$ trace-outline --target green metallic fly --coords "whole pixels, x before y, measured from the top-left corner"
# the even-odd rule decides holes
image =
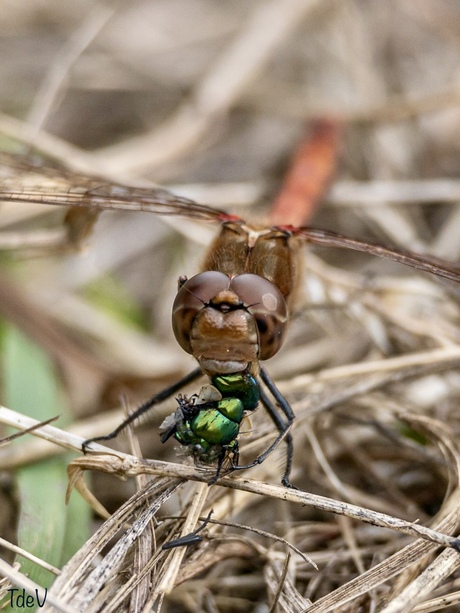
[[[257,380],[248,373],[236,373],[228,375],[216,375],[211,378],[211,385],[203,386],[200,393],[190,396],[179,396],[177,400],[179,405],[175,413],[165,420],[160,428],[162,442],[165,443],[172,435],[182,445],[186,446],[196,461],[208,464],[216,463],[221,464],[229,453],[232,457],[233,466],[238,466],[239,451],[237,438],[239,434],[241,424],[246,412],[256,410],[260,397],[260,389]]]

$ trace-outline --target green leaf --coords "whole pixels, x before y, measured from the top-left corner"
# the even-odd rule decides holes
[[[68,454],[40,462],[17,470],[17,486],[20,509],[18,521],[18,544],[26,550],[58,568],[71,557],[86,539],[89,532],[90,510],[78,496],[72,497],[68,509],[65,504],[65,494],[68,481],[67,474]],[[6,403],[8,407],[41,421],[60,414],[57,424],[60,428],[71,420],[59,389],[57,376],[47,355],[14,327],[7,325],[4,330],[3,375]],[[19,556],[22,571],[42,587],[49,587],[54,579],[54,574]],[[24,439],[19,439],[17,444],[24,444]]]

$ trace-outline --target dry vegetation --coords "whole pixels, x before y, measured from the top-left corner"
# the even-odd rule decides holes
[[[269,611],[338,613],[460,611],[460,556],[446,535],[457,535],[460,509],[459,419],[460,375],[459,286],[375,258],[328,250],[306,253],[305,284],[285,347],[266,367],[296,412],[293,481],[302,491],[288,491],[278,485],[285,453],[282,447],[261,466],[206,486],[206,475],[177,454],[174,444],[160,445],[157,428],[176,403],[166,403],[137,432],[139,443],[124,437],[115,443],[120,454],[80,458],[72,466],[72,478],[84,494],[80,470],[92,469],[91,491],[113,515],[68,564],[49,593],[70,611],[255,612]],[[3,2],[0,30],[0,142],[2,150],[23,141],[71,168],[147,185],[153,180],[196,200],[252,217],[270,205],[290,155],[308,120],[323,116],[339,117],[345,124],[339,172],[310,225],[455,261],[460,253],[460,109],[460,7],[454,0],[268,0],[160,0],[125,3],[30,1]],[[108,433],[121,419],[120,404],[133,406],[194,368],[194,361],[176,346],[170,330],[170,310],[179,274],[193,275],[215,229],[179,218],[170,223],[148,214],[105,213],[81,254],[50,253],[50,246],[62,240],[61,210],[15,204],[2,208],[0,246],[5,252],[0,280],[0,311],[52,357],[70,408],[73,437],[46,426],[45,436],[77,451],[82,438]],[[61,451],[27,435],[28,443],[1,448],[0,535],[28,547],[15,528],[28,523],[25,489],[18,487],[17,502],[11,494],[17,475],[42,463],[44,456]],[[245,462],[273,439],[273,426],[261,408],[252,420],[251,438],[240,437]],[[214,514],[196,546],[162,551],[162,542],[195,531],[211,508]],[[47,480],[39,483],[43,499],[65,498]],[[42,520],[37,510],[33,531],[43,542]],[[25,389],[30,383],[25,363],[17,367]],[[17,416],[0,412],[1,421],[15,423]],[[18,409],[41,420],[46,418],[22,407]],[[116,475],[137,475],[124,484]],[[9,574],[0,557],[0,575]],[[20,574],[10,579],[22,587]]]

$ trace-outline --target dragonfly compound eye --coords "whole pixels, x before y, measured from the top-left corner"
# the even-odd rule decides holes
[[[282,295],[276,286],[266,279],[258,275],[246,273],[235,277],[231,280],[230,289],[237,294],[255,320],[259,337],[259,359],[264,360],[269,359],[277,353],[281,347],[283,342],[288,320],[288,312],[286,303]]]
[[[196,275],[188,280],[182,285],[177,294],[173,305],[172,316],[172,321],[173,329],[176,339],[181,347],[188,353],[193,354],[191,342],[193,323],[198,313],[220,292],[228,289],[230,284],[230,278],[224,273],[213,271],[208,271]]]

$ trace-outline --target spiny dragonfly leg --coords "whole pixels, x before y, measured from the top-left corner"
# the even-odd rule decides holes
[[[244,465],[233,465],[233,470],[240,470],[250,468],[261,463],[276,449],[284,438],[287,445],[287,454],[285,471],[282,480],[282,484],[286,487],[296,488],[290,482],[289,478],[292,466],[293,454],[293,445],[292,436],[289,432],[295,416],[289,404],[276,387],[266,371],[262,367],[260,374],[262,380],[276,401],[276,402],[286,417],[286,421],[280,417],[275,407],[261,387],[260,392],[260,398],[269,415],[279,431],[279,435],[269,447],[251,463]]]
[[[163,550],[169,550],[175,548],[184,546],[185,547],[201,542],[204,538],[198,534],[200,532],[207,526],[210,521],[213,512],[212,508],[203,523],[194,531],[182,537],[173,540],[163,544],[162,547]]]
[[[293,441],[291,433],[289,431],[295,418],[295,415],[290,405],[284,397],[279,391],[265,369],[261,368],[261,377],[267,387],[275,399],[279,407],[280,407],[287,419],[287,423],[280,420],[278,414],[270,402],[270,409],[267,410],[276,424],[281,423],[278,427],[280,431],[280,442],[283,438],[283,433],[285,433],[284,439],[287,445],[286,467],[282,480],[282,484],[286,487],[296,488],[290,482],[290,473],[292,468],[293,456]],[[270,414],[273,409],[273,415]]]
[[[132,423],[149,410],[156,405],[166,400],[177,393],[181,389],[201,376],[202,372],[200,368],[197,368],[174,384],[163,390],[141,405],[135,412],[130,415],[114,430],[107,435],[95,437],[85,440],[82,444],[82,449],[85,454],[89,445],[93,442],[107,441],[113,439],[130,424]]]

